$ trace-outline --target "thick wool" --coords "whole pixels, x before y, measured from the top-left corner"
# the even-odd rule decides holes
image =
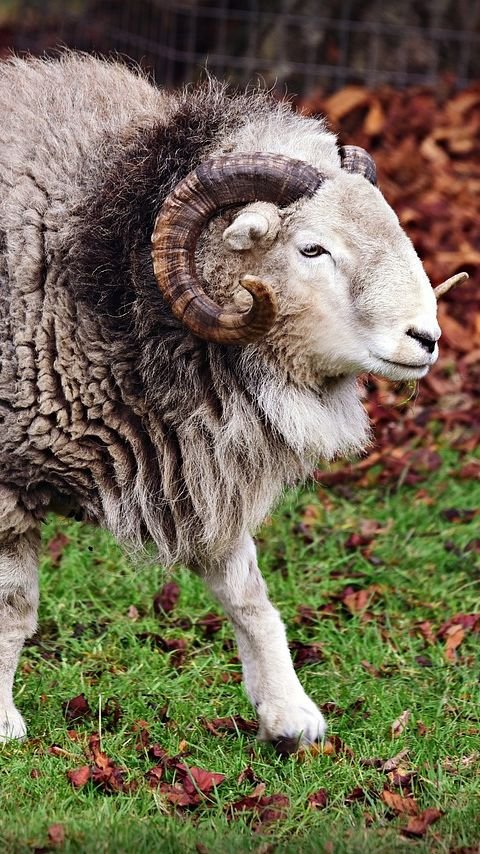
[[[149,244],[156,214],[169,190],[205,157],[229,151],[280,150],[317,163],[338,164],[335,141],[320,122],[299,117],[260,94],[228,97],[218,83],[168,96],[119,65],[66,55],[60,62],[13,60],[0,66],[0,397],[2,496],[0,500],[0,538],[42,518],[48,509],[59,509],[108,527],[119,538],[138,546],[153,540],[162,563],[207,563],[223,556],[246,531],[254,531],[284,487],[304,478],[317,458],[359,450],[366,442],[367,430],[354,379],[343,378],[313,387],[293,375],[288,365],[275,362],[265,346],[225,347],[204,343],[183,329],[168,311],[152,275]],[[216,232],[213,224],[198,252],[205,263],[213,296],[230,296],[236,275],[208,253],[208,242]]]
[[[13,679],[23,642],[35,629],[38,598],[37,570],[40,522],[49,508],[103,525],[137,549],[152,541],[164,565],[182,561],[201,574],[229,617],[236,633],[246,690],[259,716],[261,738],[280,741],[283,749],[319,739],[326,729],[322,713],[302,689],[292,665],[282,621],[268,598],[251,535],[284,488],[306,477],[314,462],[363,449],[369,436],[355,376],[369,370],[397,380],[423,377],[438,356],[435,297],[421,264],[392,210],[365,177],[342,168],[335,140],[320,121],[299,116],[261,94],[229,96],[215,83],[176,95],[166,95],[119,65],[66,54],[60,61],[14,60],[0,65],[0,576],[0,742],[25,735],[25,724],[13,701]],[[259,277],[278,305],[275,321],[263,338],[245,347],[209,344],[193,335],[173,317],[160,292],[152,270],[151,237],[157,215],[170,189],[204,159],[231,152],[283,154],[312,164],[323,177],[317,190],[285,208],[262,201],[218,212],[204,230],[193,258],[207,294],[219,304],[246,308],[248,297],[240,282],[245,273]]]

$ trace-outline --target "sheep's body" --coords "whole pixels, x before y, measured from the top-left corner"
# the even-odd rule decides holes
[[[210,585],[235,623],[249,694],[257,706],[265,736],[305,734],[310,740],[322,732],[322,716],[304,694],[292,671],[281,622],[266,598],[250,537],[285,486],[303,479],[317,459],[362,449],[369,435],[353,372],[312,375],[304,351],[303,329],[296,332],[291,303],[279,301],[285,323],[264,342],[246,347],[226,347],[200,341],[174,320],[156,286],[150,262],[150,237],[156,213],[173,186],[204,158],[230,151],[262,151],[286,154],[338,173],[339,160],[334,138],[320,123],[293,114],[260,95],[228,99],[217,85],[180,96],[163,94],[143,79],[118,66],[69,55],[59,62],[15,60],[0,66],[0,472],[0,617],[3,606],[4,636],[0,625],[0,738],[23,733],[23,724],[11,701],[11,679],[23,637],[34,629],[36,604],[35,571],[38,524],[49,508],[65,510],[109,528],[117,537],[138,544],[153,540],[163,564],[181,561],[209,573]],[[208,228],[197,251],[212,294],[219,302],[233,296],[246,253],[229,254],[220,236],[232,218],[218,218]],[[273,653],[279,669],[275,677],[266,672]]]
[[[84,59],[70,59],[61,64],[21,62],[1,70],[1,227],[7,241],[3,252],[1,334],[3,376],[0,383],[4,429],[0,449],[3,480],[17,506],[41,519],[48,504],[60,505],[67,498],[85,518],[109,526],[116,536],[140,542],[148,535],[157,545],[161,562],[193,561],[205,547],[208,555],[225,552],[240,534],[257,526],[283,486],[305,476],[314,458],[359,448],[366,437],[363,410],[351,417],[356,395],[354,380],[343,381],[320,401],[315,392],[286,384],[282,376],[257,360],[253,370],[242,350],[226,355],[170,324],[162,327],[162,300],[151,277],[136,283],[136,305],[128,319],[115,317],[129,286],[122,262],[128,265],[128,244],[121,258],[117,244],[107,245],[99,218],[117,218],[120,237],[133,227],[129,199],[121,209],[131,155],[141,193],[153,195],[142,170],[150,153],[157,163],[175,151],[175,172],[167,159],[164,175],[154,188],[158,203],[175,182],[212,151],[231,147],[229,128],[245,118],[246,103],[228,100],[217,90],[181,100],[165,96],[122,68]],[[287,123],[285,112],[256,97],[250,102],[259,123],[273,128],[265,141],[268,151],[276,138],[283,152],[294,151],[299,132],[298,121],[288,115],[293,139],[280,138],[276,123]],[[153,199],[145,200],[145,230],[128,236],[148,251],[153,214]],[[238,136],[241,150],[259,146],[250,121]],[[259,415],[259,402],[267,417],[276,415],[275,434]],[[111,198],[102,198],[102,182],[112,181]],[[170,140],[162,146],[167,117],[172,127]],[[87,205],[99,210],[84,220],[82,214]],[[117,253],[115,266],[102,272],[112,260],[107,251]],[[191,134],[196,137],[189,151],[184,143]],[[83,301],[80,310],[76,298],[81,285]],[[304,157],[319,157],[305,146]]]

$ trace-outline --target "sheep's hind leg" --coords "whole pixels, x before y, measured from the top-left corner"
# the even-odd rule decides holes
[[[223,606],[234,627],[243,668],[245,689],[257,711],[260,723],[259,737],[263,740],[273,741],[281,752],[290,752],[296,749],[300,743],[311,743],[323,738],[326,727],[322,714],[303,689],[294,671],[283,624],[279,614],[268,599],[266,586],[257,564],[255,545],[250,537],[245,537],[238,549],[221,569],[212,569],[204,576],[209,588]]]
[[[35,633],[38,599],[37,558],[39,537],[37,531],[30,531],[15,538],[0,543],[0,743],[25,736],[26,730],[23,718],[14,705],[12,691],[14,678],[19,658],[25,639]]]

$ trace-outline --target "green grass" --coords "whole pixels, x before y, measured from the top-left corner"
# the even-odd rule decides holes
[[[454,478],[459,462],[455,452],[443,452],[443,466],[416,487],[352,489],[322,490],[316,487],[291,495],[259,534],[260,561],[273,598],[286,620],[290,639],[322,644],[323,660],[298,671],[303,684],[318,704],[331,701],[347,711],[329,718],[330,732],[339,735],[355,755],[296,755],[285,760],[247,734],[230,734],[218,739],[207,731],[201,720],[235,714],[253,717],[241,685],[234,680],[239,670],[231,644],[233,634],[227,622],[213,638],[207,638],[194,621],[216,607],[197,578],[184,571],[174,573],[182,592],[173,614],[159,618],[152,613],[152,597],[167,578],[157,567],[133,568],[106,533],[52,518],[45,526],[39,638],[25,649],[16,682],[16,698],[29,726],[29,740],[0,748],[0,845],[2,852],[25,852],[48,846],[47,828],[57,821],[64,825],[66,852],[187,852],[302,851],[357,852],[450,851],[480,842],[480,764],[474,762],[455,771],[450,764],[480,749],[478,634],[467,633],[453,663],[445,660],[443,640],[428,648],[414,626],[428,619],[436,630],[454,614],[480,612],[478,580],[478,519],[448,522],[442,511],[450,508],[469,509],[479,507],[480,483]],[[225,774],[226,781],[196,810],[179,812],[145,784],[144,774],[154,763],[136,745],[137,734],[131,730],[136,720],[148,721],[152,742],[160,742],[172,755],[187,741],[186,763]],[[389,757],[408,747],[407,767],[417,772],[412,789],[421,809],[436,807],[445,815],[418,841],[407,840],[399,832],[407,817],[394,817],[378,796],[387,782],[386,774],[360,764],[368,757]],[[84,752],[89,734],[101,727],[105,752],[139,782],[135,791],[110,795],[90,784],[76,792],[65,773],[87,763]],[[287,794],[291,804],[284,817],[256,831],[253,813],[228,819],[226,806],[251,791],[254,785],[236,780],[247,764],[266,785],[265,794]],[[349,583],[363,589],[372,583],[380,586],[365,618],[351,615],[336,597]],[[187,640],[187,655],[180,670],[172,666],[171,656],[138,636],[146,631]],[[76,727],[76,741],[69,737],[61,705],[83,691],[94,714]],[[383,529],[372,542],[370,557],[344,546],[365,518],[378,520]],[[333,614],[303,625],[295,621],[299,604],[320,608],[333,602]],[[69,538],[57,567],[52,566],[47,545],[60,530]],[[402,735],[392,741],[390,725],[404,709],[411,709],[412,718]],[[322,786],[329,792],[326,810],[308,809],[307,796]],[[102,713],[110,697],[120,705],[123,715],[115,727]],[[297,529],[308,506],[316,518],[307,538]],[[367,791],[365,802],[346,803],[346,797],[357,785]],[[432,666],[424,667],[415,660],[420,655],[429,656]],[[137,621],[127,616],[131,604],[140,612]],[[54,743],[67,752],[58,756],[48,750]],[[192,620],[191,628],[175,625],[182,617]],[[428,728],[422,736],[418,720]]]

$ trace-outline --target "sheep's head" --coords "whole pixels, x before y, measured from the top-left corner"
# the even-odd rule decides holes
[[[437,358],[440,331],[436,319],[436,299],[420,261],[394,213],[375,186],[375,167],[370,157],[360,149],[340,148],[341,164],[322,174],[308,164],[278,155],[235,155],[206,162],[177,186],[159,212],[152,240],[154,268],[157,280],[175,315],[198,336],[222,343],[247,343],[265,337],[282,348],[282,339],[301,349],[303,360],[314,374],[333,375],[370,371],[400,380],[422,377]],[[251,296],[249,308],[222,308],[207,296],[195,270],[195,245],[207,222],[219,209],[261,198],[240,211],[223,233],[224,248],[235,255],[242,272],[241,283]]]

